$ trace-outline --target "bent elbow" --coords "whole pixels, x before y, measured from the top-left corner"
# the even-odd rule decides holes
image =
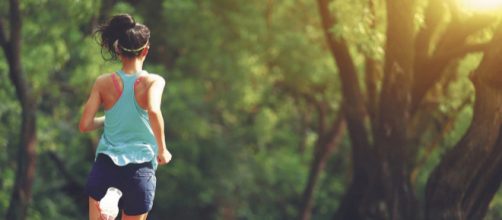
[[[84,125],[86,124],[81,123],[79,125],[79,129],[81,133],[85,133],[86,132],[90,130]]]
[[[148,109],[148,114],[150,115],[159,116],[157,115],[162,115],[162,113],[160,109]]]

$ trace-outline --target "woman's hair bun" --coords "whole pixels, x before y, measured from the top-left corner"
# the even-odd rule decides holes
[[[118,14],[120,15],[116,15],[110,20],[108,25],[110,29],[111,29],[118,32],[123,32],[136,26],[136,23],[133,17],[127,14]]]

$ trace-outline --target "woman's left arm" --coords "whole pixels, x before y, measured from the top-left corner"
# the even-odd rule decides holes
[[[83,113],[79,124],[79,128],[81,132],[85,132],[92,131],[99,128],[103,127],[105,117],[104,116],[100,117],[95,117],[96,114],[101,104],[101,99],[98,87],[98,80],[96,80],[91,91],[91,93],[84,107]]]

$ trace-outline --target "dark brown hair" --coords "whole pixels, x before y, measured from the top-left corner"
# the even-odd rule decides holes
[[[112,59],[116,59],[118,54],[131,58],[138,56],[145,48],[149,42],[150,34],[150,30],[143,24],[136,23],[133,17],[127,14],[120,14],[114,16],[106,23],[98,27],[95,33],[100,34],[99,43],[103,49],[106,49],[112,57],[107,59],[102,53],[104,60]]]

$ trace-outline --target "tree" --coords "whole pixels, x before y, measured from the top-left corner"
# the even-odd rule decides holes
[[[366,25],[367,33],[375,33],[375,29],[382,28],[382,22],[372,23],[376,21],[384,21],[386,25],[385,33],[384,56],[379,60],[367,52],[361,51],[366,60],[366,90],[360,89],[358,75],[350,44],[343,35],[335,32],[333,28],[340,24],[339,11],[331,10],[330,3],[326,0],[318,0],[319,10],[328,45],[339,70],[343,96],[347,111],[345,115],[352,145],[353,165],[354,169],[351,183],[334,218],[340,219],[417,219],[422,215],[412,182],[414,172],[420,159],[418,152],[428,142],[426,137],[428,124],[435,121],[432,112],[437,111],[440,105],[427,99],[427,94],[433,92],[440,94],[438,99],[446,99],[444,92],[453,79],[446,77],[452,72],[451,68],[459,59],[472,52],[481,51],[486,47],[486,43],[472,43],[468,39],[478,31],[489,26],[490,20],[480,16],[471,16],[463,18],[454,1],[421,1],[411,0],[401,1],[389,0],[385,1],[385,16],[379,17],[374,8],[380,1],[364,1],[371,21]],[[460,166],[454,168],[447,165],[454,161],[458,164],[470,164],[466,159],[451,160],[457,155],[445,157],[438,171],[432,177],[429,187],[433,188],[438,181],[443,183],[438,190],[448,193],[459,192],[450,190],[451,179],[447,182],[448,176],[454,176]],[[449,198],[429,188],[428,199],[434,198],[446,205]],[[476,204],[488,204],[496,189],[490,187],[491,191],[478,200]],[[375,75],[372,71],[381,66],[383,77],[381,82],[371,82]],[[484,213],[486,206],[473,206],[475,213]],[[421,15],[420,6],[423,10],[423,23],[416,23],[415,16]],[[496,100],[478,91],[475,97],[484,96],[492,103]],[[474,118],[473,127],[484,126]],[[467,210],[457,207],[456,214],[462,213]],[[471,142],[475,147],[486,142]],[[446,121],[441,121],[439,126],[446,126]],[[490,178],[497,176],[492,174],[483,174]],[[492,68],[496,66],[489,66],[477,71]],[[427,208],[435,207],[435,201]],[[446,18],[447,13],[451,15],[451,19]],[[492,184],[501,184],[492,180]],[[467,132],[466,137],[473,136]],[[448,212],[443,209],[439,213]],[[493,130],[496,134],[498,129]]]
[[[476,101],[474,105],[474,115],[470,126],[466,134],[461,140],[451,151],[447,152],[441,162],[431,175],[427,185],[426,200],[426,219],[464,219],[468,220],[483,219],[490,203],[502,182],[502,155],[501,146],[502,142],[501,121],[502,92],[500,89],[502,80],[499,71],[502,66],[499,60],[502,55],[502,26],[499,25],[489,47],[484,54],[483,61],[471,77],[476,93]]]
[[[7,212],[6,219],[26,219],[27,210],[31,197],[31,193],[33,182],[35,177],[36,141],[36,100],[34,95],[31,91],[30,86],[24,75],[21,64],[21,34],[22,20],[18,0],[9,0],[10,5],[9,28],[7,33],[3,22],[0,20],[0,43],[2,47],[9,66],[9,76],[15,88],[17,97],[22,108],[21,117],[21,126],[17,159],[17,170],[15,184],[12,194],[11,201]]]

